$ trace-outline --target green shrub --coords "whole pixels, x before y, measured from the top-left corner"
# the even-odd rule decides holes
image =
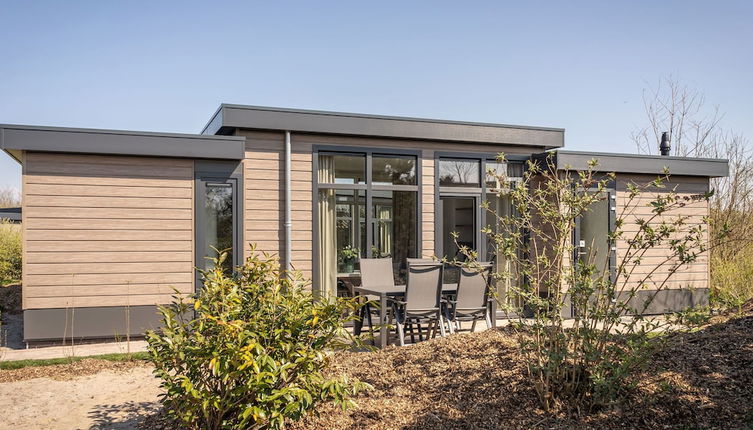
[[[0,284],[4,284],[13,281],[17,281],[21,279],[22,267],[22,235],[20,226],[16,224],[11,223],[6,220],[0,220]]]
[[[333,402],[345,408],[353,405],[350,397],[369,385],[345,377],[333,378],[325,376],[322,371],[330,361],[334,351],[350,347],[353,340],[342,324],[358,309],[357,301],[350,299],[320,300],[305,289],[300,274],[292,274],[290,279],[281,273],[279,263],[265,255],[261,257],[254,252],[231,278],[222,272],[225,254],[215,261],[216,268],[203,273],[203,288],[193,302],[177,299],[175,304],[161,308],[164,326],[161,331],[148,333],[148,349],[165,393],[162,400],[169,414],[187,427],[207,429],[253,429],[282,428],[286,420],[297,420],[321,402]]]

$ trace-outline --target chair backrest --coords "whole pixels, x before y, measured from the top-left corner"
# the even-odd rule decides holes
[[[360,258],[361,285],[365,287],[394,287],[394,281],[392,259],[388,258],[378,258],[374,259]]]
[[[407,272],[408,270],[405,299],[406,305],[406,310],[428,310],[438,308],[441,300],[443,263],[439,262],[422,262],[408,263]]]
[[[488,303],[489,286],[491,285],[492,275],[492,263],[478,263],[480,270],[472,269],[464,267],[460,267],[460,276],[457,289],[456,302],[457,302],[456,309],[463,310],[477,309],[486,307]]]

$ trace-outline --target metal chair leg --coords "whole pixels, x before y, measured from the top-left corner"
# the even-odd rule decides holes
[[[374,335],[372,316],[372,311],[371,306],[367,304],[365,307],[367,308],[366,311],[366,315],[368,323],[369,333],[371,340],[372,345],[376,347],[376,343]]]
[[[406,327],[410,334],[411,339],[411,343],[415,343],[414,328],[413,329],[414,324],[412,323],[408,323],[406,326]]]
[[[398,334],[399,345],[401,346],[405,346],[405,341],[404,337],[403,324],[396,317],[396,327]]]
[[[446,335],[444,324],[444,319],[441,312],[442,311],[438,312],[438,319],[439,323],[440,335],[443,337],[447,336]]]
[[[476,322],[477,324],[477,319],[474,319],[472,323],[471,332],[475,332]]]

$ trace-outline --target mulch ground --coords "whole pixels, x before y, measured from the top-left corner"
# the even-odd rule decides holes
[[[709,324],[690,332],[678,332],[670,336],[665,347],[654,355],[647,368],[636,378],[640,382],[629,399],[619,407],[578,418],[558,414],[550,415],[540,410],[534,390],[525,378],[525,370],[512,335],[505,330],[490,330],[480,333],[455,335],[401,348],[391,347],[379,352],[338,354],[330,372],[349,374],[373,385],[374,389],[357,397],[358,408],[344,411],[329,405],[321,405],[315,414],[287,427],[296,430],[315,429],[506,429],[529,428],[552,429],[753,429],[753,303],[749,303],[742,314],[717,317]],[[135,366],[148,365],[139,361],[121,363],[98,360],[86,360],[70,364],[0,371],[0,382],[39,377],[66,379],[107,369],[125,371]],[[159,413],[142,423],[142,428],[170,428]]]
[[[569,417],[562,414],[548,415],[539,410],[536,394],[525,378],[524,368],[511,335],[503,330],[490,330],[482,333],[453,336],[404,348],[392,348],[375,353],[343,355],[335,366],[338,370],[373,384],[374,390],[357,398],[358,408],[344,412],[327,404],[319,408],[318,414],[290,427],[296,429],[508,429],[517,428],[566,429],[643,429],[656,428],[753,429],[753,302],[745,314],[692,331],[672,334],[665,348],[655,355],[645,371],[637,379],[641,382],[629,400],[620,407],[578,418]]]
[[[525,372],[513,335],[503,330],[490,330],[480,333],[455,335],[401,348],[392,347],[377,352],[340,354],[330,372],[347,374],[372,384],[374,389],[357,397],[357,408],[346,411],[327,405],[320,406],[315,414],[287,427],[296,430],[381,429],[522,429],[753,429],[753,301],[742,314],[717,317],[712,323],[690,332],[678,332],[670,336],[665,347],[653,357],[646,369],[636,379],[640,382],[628,400],[619,407],[576,418],[560,414],[546,414],[539,409],[536,394],[525,378]],[[172,428],[157,415],[142,424],[143,428]]]

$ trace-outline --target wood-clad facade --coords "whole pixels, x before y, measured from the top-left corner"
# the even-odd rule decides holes
[[[192,294],[199,284],[195,267],[204,267],[211,244],[222,244],[233,252],[233,264],[239,264],[255,243],[257,250],[273,254],[312,280],[311,288],[323,290],[322,272],[335,271],[338,278],[353,276],[354,269],[335,260],[339,255],[323,255],[322,242],[335,240],[321,228],[322,196],[341,197],[349,190],[354,199],[363,198],[362,226],[351,215],[351,234],[361,257],[389,256],[393,258],[442,256],[452,251],[446,234],[452,227],[470,229],[466,239],[480,249],[486,246],[479,229],[487,222],[478,205],[488,197],[485,169],[497,166],[495,155],[505,153],[513,164],[521,165],[528,159],[564,145],[564,130],[558,129],[223,105],[200,135],[187,135],[0,125],[0,147],[23,164],[23,302],[26,342],[81,338],[105,338],[128,334],[138,335],[159,323],[155,306],[172,302],[174,294]],[[726,175],[724,160],[624,159],[612,154],[606,160],[618,173],[615,189],[617,206],[624,204],[627,181],[647,179],[664,160],[681,168],[672,185],[689,196],[707,191],[710,177]],[[324,179],[321,158],[338,154],[358,156],[367,161],[362,178],[346,183],[335,177]],[[708,286],[708,260],[705,256],[672,277],[670,291],[690,286],[703,292]],[[373,157],[408,161],[412,167],[408,183],[373,180]],[[475,169],[473,184],[457,181],[441,169],[448,163],[469,164]],[[694,222],[701,222],[709,207],[695,200],[684,209]],[[577,164],[585,155],[557,150],[558,164]],[[668,296],[658,312],[688,302]],[[645,261],[660,261],[665,250],[656,249]],[[333,210],[331,222],[346,222],[346,216]],[[646,216],[647,207],[640,201],[634,216]],[[286,181],[290,181],[290,201],[286,201]],[[290,208],[289,231],[286,225],[286,208]],[[394,206],[375,204],[376,200],[391,202]],[[400,252],[399,247],[410,247],[410,253]]]
[[[24,255],[23,262],[23,309],[66,308],[97,306],[138,306],[168,303],[176,290],[185,294],[193,292],[193,176],[193,160],[183,159],[26,152],[23,170]]]

